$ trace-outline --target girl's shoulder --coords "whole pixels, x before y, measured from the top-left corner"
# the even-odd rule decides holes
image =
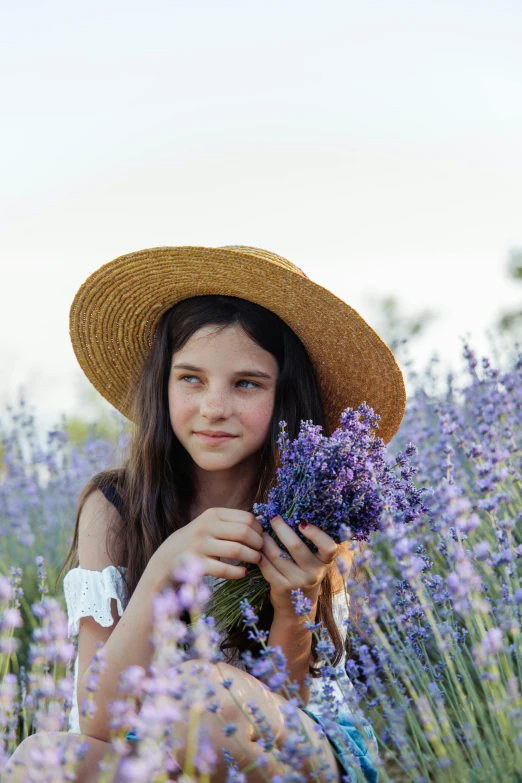
[[[121,493],[113,483],[108,485],[100,485],[98,488],[111,505],[116,509],[121,517],[124,518],[124,502]]]
[[[82,568],[95,571],[101,571],[109,566],[122,566],[121,560],[117,545],[118,533],[123,523],[120,512],[114,503],[106,497],[106,493],[96,486],[87,496],[84,501],[78,519],[78,563]]]

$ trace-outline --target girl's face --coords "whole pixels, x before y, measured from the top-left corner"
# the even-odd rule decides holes
[[[238,326],[228,326],[218,333],[215,326],[208,325],[195,332],[181,350],[173,355],[168,387],[170,421],[176,436],[200,468],[209,471],[227,470],[244,461],[260,450],[268,434],[274,407],[278,367],[275,357],[260,347]],[[219,439],[202,436],[201,431],[227,433],[230,437]]]

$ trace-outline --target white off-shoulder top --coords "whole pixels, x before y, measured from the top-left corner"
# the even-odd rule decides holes
[[[123,567],[116,567],[111,565],[99,572],[78,567],[69,571],[64,579],[64,589],[68,618],[68,633],[70,638],[79,634],[80,618],[88,616],[94,618],[104,628],[112,625],[111,601],[115,599],[118,615],[122,615],[128,602],[123,574],[127,570]],[[336,623],[344,640],[346,632],[344,621],[348,616],[347,598],[343,590],[333,597],[333,612]],[[353,687],[345,671],[346,654],[336,668],[336,681],[332,682],[336,698],[342,700],[348,689]],[[74,664],[74,684],[73,701],[69,717],[69,732],[80,733],[79,716],[77,697],[78,667],[77,654]],[[320,713],[321,689],[321,678],[312,681],[307,709]],[[209,574],[202,578],[212,591],[217,580]],[[244,664],[237,655],[231,664],[240,669],[247,670]]]

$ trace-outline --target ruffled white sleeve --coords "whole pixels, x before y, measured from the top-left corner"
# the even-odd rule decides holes
[[[128,602],[127,591],[123,576],[127,569],[123,567],[108,566],[101,571],[94,571],[78,567],[70,570],[65,577],[63,582],[68,618],[68,634],[70,638],[79,634],[80,621],[81,617],[93,617],[101,626],[108,627],[114,623],[111,611],[111,600],[115,599],[119,616],[122,615]],[[77,699],[78,675],[78,655],[74,663],[74,687],[72,704],[69,716],[69,731],[80,734],[79,711]]]
[[[88,616],[93,617],[102,627],[110,627],[113,623],[111,608],[111,600],[115,599],[119,616],[121,616],[128,601],[126,587],[123,576],[127,568],[110,565],[101,571],[95,571],[78,567],[70,570],[65,577],[63,582],[68,618],[68,631],[69,637],[75,636],[79,633],[80,619]]]

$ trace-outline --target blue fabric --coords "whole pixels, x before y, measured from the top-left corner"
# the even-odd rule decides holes
[[[360,718],[362,731],[366,734],[365,738],[356,727],[352,718],[352,713],[346,709],[341,708],[336,718],[336,724],[340,729],[342,734],[347,740],[346,745],[350,748],[355,744],[354,752],[360,762],[361,770],[368,783],[378,783],[378,771],[373,764],[367,741],[376,742],[376,738],[372,727],[366,719]],[[349,778],[352,783],[357,783],[357,777],[354,767],[356,763],[349,751],[342,748],[329,732],[324,722],[319,714],[305,708],[300,708],[322,727],[336,754],[341,768]],[[127,733],[126,738],[131,741],[138,741],[139,737],[133,729]]]
[[[340,765],[352,783],[357,783],[357,777],[354,767],[357,763],[347,748],[352,748],[355,743],[354,753],[360,764],[361,770],[368,783],[378,783],[378,772],[373,763],[369,748],[368,741],[376,743],[376,738],[372,727],[364,717],[359,719],[365,738],[356,727],[351,712],[345,708],[340,709],[335,721],[345,739],[347,740],[343,749],[328,729],[326,724],[319,714],[305,708],[300,708],[322,727],[335,752]]]

